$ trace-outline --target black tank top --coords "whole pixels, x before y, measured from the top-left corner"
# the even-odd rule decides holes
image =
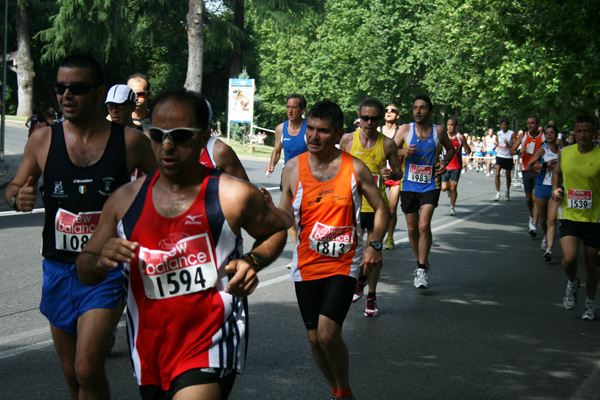
[[[110,136],[103,154],[97,163],[88,167],[78,167],[71,162],[67,150],[62,122],[52,125],[52,137],[43,177],[43,197],[45,208],[45,221],[43,231],[43,257],[68,263],[75,263],[76,258],[96,227],[103,205],[110,195],[120,186],[131,180],[127,170],[124,125],[112,123]]]

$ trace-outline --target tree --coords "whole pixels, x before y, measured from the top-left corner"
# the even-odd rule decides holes
[[[201,92],[202,86],[203,60],[204,46],[203,23],[204,5],[202,0],[189,0],[189,10],[187,15],[188,49],[188,64],[185,85],[185,89]]]

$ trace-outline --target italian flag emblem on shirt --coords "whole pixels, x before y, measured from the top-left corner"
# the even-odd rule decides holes
[[[80,187],[79,185],[79,190],[80,194],[85,194],[87,187],[85,185],[81,185]]]

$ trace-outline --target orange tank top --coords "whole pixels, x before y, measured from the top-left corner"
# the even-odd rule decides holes
[[[364,249],[361,238],[360,213],[362,199],[358,191],[357,180],[352,155],[341,151],[341,164],[338,172],[334,178],[326,182],[317,181],[311,173],[308,160],[309,153],[304,153],[298,156],[299,167],[297,185],[293,200],[293,206],[297,221],[298,241],[294,251],[290,281],[305,281],[325,278],[335,275],[351,276],[357,278]]]
[[[542,144],[544,140],[544,135],[540,134],[535,138],[529,135],[529,132],[525,132],[525,139],[522,144],[524,151],[522,155],[522,170],[525,170],[529,162],[529,161]],[[540,170],[536,170],[533,172],[537,172]]]

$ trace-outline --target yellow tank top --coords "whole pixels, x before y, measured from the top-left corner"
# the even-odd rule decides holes
[[[559,208],[559,218],[574,221],[596,223],[600,223],[600,148],[596,146],[589,152],[585,154],[581,154],[578,150],[577,145],[572,145],[562,149],[561,156],[561,170],[563,177],[564,193],[563,200]]]
[[[363,147],[360,142],[360,130],[356,130],[354,135],[350,154],[363,161],[371,172],[376,183],[384,200],[388,205],[388,200],[386,195],[384,179],[380,175],[382,164],[387,161],[383,144],[384,140],[384,135],[380,132],[378,132],[377,140],[373,148],[368,150]],[[361,212],[375,212],[364,196],[363,195]]]

